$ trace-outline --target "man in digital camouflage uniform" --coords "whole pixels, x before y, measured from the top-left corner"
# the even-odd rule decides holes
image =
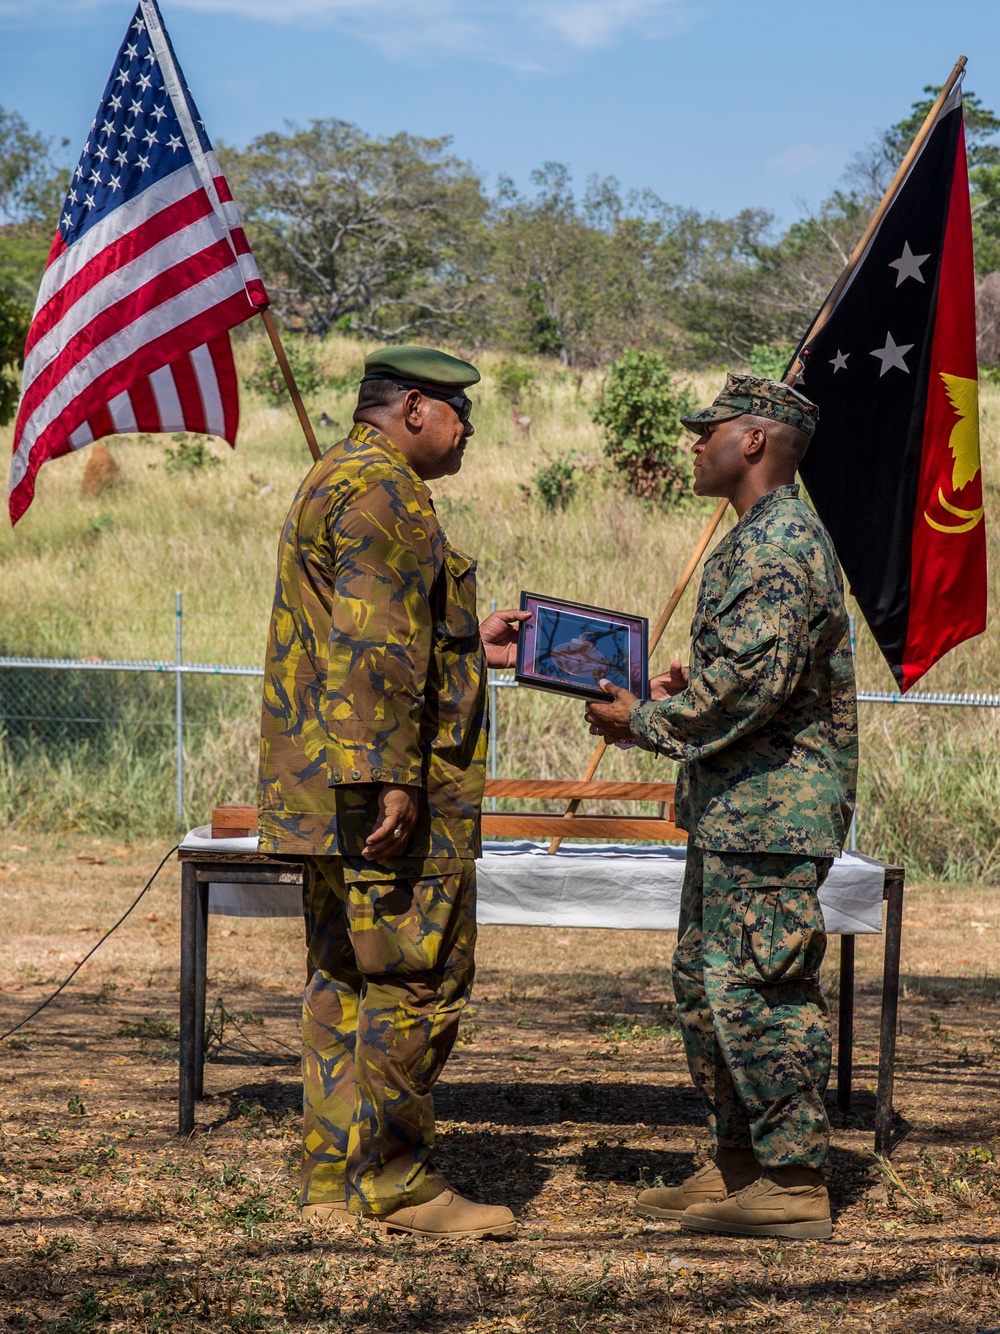
[[[653,682],[647,703],[605,682],[614,703],[588,706],[591,730],[610,740],[631,739],[641,747],[680,762],[676,816],[690,837],[672,979],[691,1076],[706,1103],[715,1159],[679,1186],[642,1191],[636,1206],[642,1216],[677,1219],[690,1231],[824,1238],[832,1234],[829,1201],[820,1171],[828,1153],[829,1125],[823,1102],[832,1056],[827,1010],[818,979],[827,939],[817,893],[843,843],[853,811],[857,761],[856,695],[849,632],[838,563],[829,536],[793,481],[816,424],[817,408],[791,387],[756,377],[731,374],[714,404],[684,421],[699,436],[693,446],[696,494],[729,498],[739,520],[707,560],[693,623],[691,670],[677,664]]]
[[[305,857],[304,903],[308,957],[304,1010],[304,1141],[301,1202],[303,1217],[330,1219],[347,1211],[377,1217],[390,1229],[435,1237],[510,1235],[516,1225],[509,1209],[475,1204],[456,1194],[433,1164],[434,1117],[431,1091],[455,1040],[474,974],[476,857],[480,852],[480,815],[487,741],[486,667],[512,665],[520,611],[494,613],[480,628],[476,615],[475,562],[450,545],[434,511],[427,480],[458,472],[472,428],[466,388],[481,378],[473,365],[432,349],[400,346],[367,356],[352,432],[313,466],[297,491],[282,532],[265,670],[259,785],[261,851]]]

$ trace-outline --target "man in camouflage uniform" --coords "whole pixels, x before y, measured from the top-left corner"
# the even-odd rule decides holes
[[[259,790],[261,851],[304,856],[308,972],[304,1001],[304,1139],[301,1201],[303,1216],[327,1218],[347,1211],[377,1217],[392,1229],[428,1236],[508,1236],[516,1226],[509,1209],[475,1204],[454,1193],[432,1162],[434,1119],[431,1089],[455,1041],[474,972],[475,880],[487,740],[486,667],[512,664],[520,611],[495,613],[480,627],[476,620],[475,562],[450,545],[434,511],[426,481],[458,471],[472,428],[465,388],[481,378],[473,366],[443,353],[417,347],[393,347],[367,357],[352,432],[311,468],[292,503],[279,543],[277,583],[268,641],[262,717]]]
[[[706,1103],[715,1159],[680,1186],[643,1191],[636,1206],[643,1216],[678,1219],[687,1230],[823,1238],[832,1234],[828,1196],[819,1173],[828,1153],[829,1127],[823,1099],[830,1072],[831,1047],[827,1008],[818,979],[827,939],[817,893],[843,843],[853,811],[857,761],[856,697],[849,631],[839,567],[829,536],[793,481],[815,426],[817,408],[788,385],[734,374],[712,406],[684,420],[699,436],[693,447],[696,493],[730,499],[739,521],[707,560],[692,628],[692,658],[689,673],[678,664],[651,682],[651,700],[643,702],[605,681],[614,703],[588,706],[591,730],[610,740],[626,740],[680,762],[676,810],[690,838],[672,978],[691,1076]]]

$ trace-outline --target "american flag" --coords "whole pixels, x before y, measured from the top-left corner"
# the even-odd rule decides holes
[[[73,176],[39,292],[26,346],[22,393],[14,434],[9,503],[12,524],[30,505],[40,464],[113,433],[187,430],[215,435],[235,444],[238,416],[237,382],[228,331],[267,306],[268,300],[229,190],[162,23],[156,0],[140,0]]]

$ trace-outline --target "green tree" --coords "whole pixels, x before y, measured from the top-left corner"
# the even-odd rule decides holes
[[[680,418],[693,408],[687,390],[676,391],[664,358],[657,351],[629,350],[609,370],[607,382],[592,420],[603,428],[606,455],[615,467],[626,476],[630,490],[636,495],[668,505],[676,503],[688,489],[690,481],[686,453],[680,442],[683,432]]]
[[[0,287],[12,294],[15,303],[32,304],[46,263],[60,209],[68,186],[69,172],[57,166],[53,154],[54,141],[32,130],[20,114],[0,106]],[[64,148],[68,141],[62,140],[57,148]]]
[[[16,410],[20,385],[19,371],[23,363],[24,348],[30,319],[28,311],[11,293],[0,288],[0,425],[5,425],[11,420]]]
[[[527,353],[558,355],[567,366],[597,366],[620,354],[626,346],[668,345],[677,342],[677,329],[671,325],[670,311],[685,252],[678,239],[682,213],[667,206],[650,191],[623,197],[614,178],[592,178],[582,197],[577,199],[567,167],[551,161],[532,174],[533,194],[522,193],[508,180],[501,181],[492,217],[493,248],[491,266],[489,330],[493,340]]]
[[[290,328],[322,336],[337,327],[388,341],[421,335],[456,333],[469,329],[480,296],[474,281],[486,249],[483,218],[487,203],[472,167],[447,154],[448,138],[420,138],[403,133],[375,140],[347,121],[314,120],[308,128],[261,135],[242,152],[224,149],[223,161],[250,231],[257,257],[276,304]]]

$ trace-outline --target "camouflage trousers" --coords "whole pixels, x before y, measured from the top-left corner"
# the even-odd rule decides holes
[[[820,987],[819,972],[827,943],[818,893],[831,862],[785,855],[715,853],[689,845],[672,976],[691,1079],[704,1098],[713,1144],[752,1148],[762,1166],[804,1165],[818,1169],[827,1158],[830,1127],[823,1102],[832,1060],[827,1006]]]
[[[391,871],[354,858],[315,857],[306,859],[304,897],[308,966],[303,1013],[304,1120],[301,1200],[304,1205],[346,1200],[351,1212],[378,1215],[433,1199],[447,1185],[433,1166],[434,1112],[431,1090],[453,1046],[474,973],[475,917],[475,862],[417,862],[410,873]]]

